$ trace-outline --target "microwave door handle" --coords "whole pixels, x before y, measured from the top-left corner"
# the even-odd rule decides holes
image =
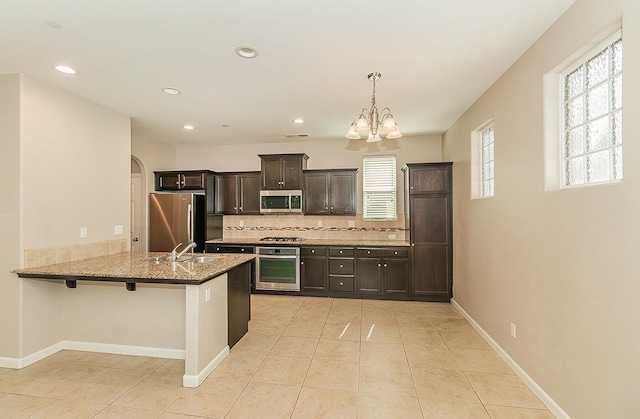
[[[290,191],[289,196],[289,201],[288,210],[291,211],[292,211],[292,194]]]

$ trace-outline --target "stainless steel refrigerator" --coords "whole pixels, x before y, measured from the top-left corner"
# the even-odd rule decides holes
[[[149,208],[150,225],[149,234],[150,252],[170,252],[177,244],[182,243],[181,249],[194,240],[197,244],[195,252],[204,252],[205,248],[206,226],[206,207],[204,195],[185,193],[150,193]]]

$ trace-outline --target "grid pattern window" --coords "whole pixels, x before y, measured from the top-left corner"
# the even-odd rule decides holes
[[[572,186],[619,180],[623,179],[622,140],[622,39],[619,33],[578,62],[562,75],[562,95],[563,99],[562,120],[562,170],[564,186]]]
[[[480,197],[490,197],[494,196],[494,129],[493,123],[491,123],[480,130],[480,145],[481,149],[479,154],[481,159],[480,164]]]
[[[393,154],[384,156],[364,156],[363,161],[363,218],[377,220],[395,220],[397,216],[396,187],[396,158]]]

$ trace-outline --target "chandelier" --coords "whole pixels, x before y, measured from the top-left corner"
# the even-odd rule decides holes
[[[373,90],[370,109],[364,108],[351,125],[345,137],[349,139],[361,139],[361,133],[368,133],[367,142],[377,142],[382,140],[379,134],[379,131],[386,135],[386,139],[395,139],[403,137],[389,108],[384,108],[381,112],[381,118],[376,105],[375,92],[376,81],[381,78],[381,73],[377,72],[373,72],[368,75],[368,79],[373,82]]]

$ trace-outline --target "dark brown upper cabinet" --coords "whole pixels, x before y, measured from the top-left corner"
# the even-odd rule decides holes
[[[338,169],[334,170],[304,170],[304,213],[307,215],[355,215],[357,210],[357,169]]]
[[[216,213],[228,215],[243,214],[260,214],[259,198],[260,182],[260,172],[236,172],[218,173],[216,176],[216,197],[215,201]]]
[[[261,159],[261,189],[268,190],[287,189],[291,190],[296,189],[302,189],[303,185],[303,170],[306,169],[308,157],[305,153],[300,154],[288,154],[258,155]]]
[[[207,182],[213,179],[214,172],[206,170],[198,170],[196,171],[162,171],[154,172],[155,176],[155,190],[158,191],[194,190],[206,190]]]

